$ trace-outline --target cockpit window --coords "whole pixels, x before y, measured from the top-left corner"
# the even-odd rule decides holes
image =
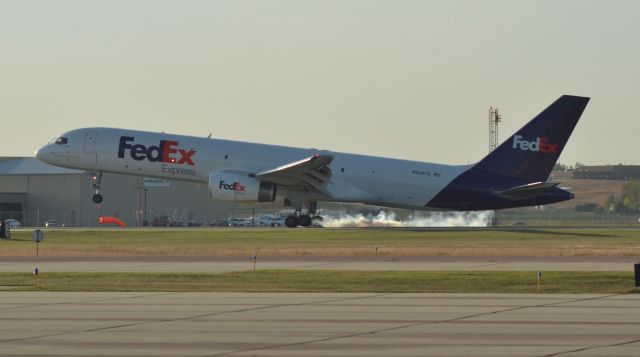
[[[68,143],[68,139],[65,137],[60,137],[54,142],[59,145],[63,145]]]

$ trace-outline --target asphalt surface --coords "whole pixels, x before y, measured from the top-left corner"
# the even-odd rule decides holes
[[[431,294],[251,293],[134,293],[32,292],[0,291],[0,356],[369,356],[640,356],[640,295]],[[256,257],[257,269],[396,270],[508,270],[559,271],[632,271],[639,257],[442,257],[400,257],[378,256],[343,257]],[[231,257],[111,256],[104,257],[0,257],[0,272],[31,272],[36,265],[41,271],[152,272],[218,272],[253,270],[251,257]]]
[[[255,265],[260,269],[348,270],[386,271],[399,270],[460,270],[537,271],[633,271],[634,263],[640,262],[640,257],[532,257],[528,256],[516,257],[493,256],[487,257],[448,257],[442,256],[416,257],[366,256],[354,257],[330,256],[279,257],[257,256]],[[249,257],[238,257],[138,256],[112,257],[0,257],[0,271],[9,272],[30,272],[37,266],[43,272],[190,272],[217,273],[235,271],[253,270],[253,260]]]
[[[72,293],[50,292],[0,292],[0,356],[312,356],[636,356],[640,355],[640,295],[529,295],[507,294],[442,294],[234,293]]]

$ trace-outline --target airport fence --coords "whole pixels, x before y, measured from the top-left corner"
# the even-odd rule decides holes
[[[72,227],[93,226],[97,225],[97,216],[95,213],[81,214],[74,212],[49,212],[45,213],[37,209],[36,210],[26,211],[22,211],[0,212],[0,220],[5,220],[9,219],[14,220],[13,222],[20,227]]]
[[[142,210],[135,210],[122,214],[110,212],[101,212],[105,216],[113,216],[124,221],[129,227],[199,227],[223,225],[230,219],[236,218],[249,219],[266,215],[279,214],[271,209],[244,209],[222,210],[213,212],[192,210],[188,208],[180,208],[154,207],[148,209],[146,213]],[[97,209],[83,212],[69,211],[70,212],[34,209],[26,211],[0,211],[0,220],[12,219],[15,224],[20,227],[99,227],[98,218],[101,213]]]
[[[153,208],[146,213],[134,210],[128,213],[116,216],[132,227],[197,227],[226,225],[230,219],[242,219],[249,220],[253,217],[270,216],[283,216],[281,211],[270,209],[240,209],[219,211],[214,213],[193,211],[186,208]],[[617,214],[602,212],[577,212],[573,210],[553,210],[511,209],[497,211],[497,226],[629,226],[640,225],[640,214],[621,213]],[[98,212],[94,210],[88,212],[78,213],[73,211],[69,212],[49,211],[45,212],[37,209],[28,211],[22,211],[0,212],[0,220],[14,219],[22,227],[98,227]],[[398,213],[397,219],[402,220],[412,213],[407,211]]]
[[[544,226],[625,226],[640,225],[640,214],[599,212],[577,212],[573,210],[542,210],[520,209],[498,211],[498,226],[516,226],[521,225]]]

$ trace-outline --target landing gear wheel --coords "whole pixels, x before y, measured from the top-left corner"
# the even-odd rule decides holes
[[[100,194],[94,194],[92,198],[93,202],[97,204],[99,204],[103,202],[103,196]]]
[[[287,216],[285,220],[285,225],[290,228],[294,228],[297,227],[298,223],[298,218],[294,216]]]
[[[312,220],[310,216],[308,215],[300,215],[302,216],[298,217],[298,222],[300,226],[306,227],[311,226],[312,222]]]
[[[91,181],[92,179],[92,186],[95,190],[95,194],[92,197],[92,201],[97,204],[99,204],[103,202],[103,197],[100,193],[101,186],[102,172],[100,172],[96,174],[92,174]]]

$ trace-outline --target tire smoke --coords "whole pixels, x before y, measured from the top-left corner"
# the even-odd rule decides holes
[[[371,214],[365,215],[362,214],[352,215],[343,214],[337,217],[325,216],[322,225],[325,227],[346,228],[355,227],[485,227],[489,226],[494,215],[494,211],[462,212],[436,212],[423,216],[419,213],[415,213],[404,220],[398,220],[394,212],[381,211],[376,215]]]

